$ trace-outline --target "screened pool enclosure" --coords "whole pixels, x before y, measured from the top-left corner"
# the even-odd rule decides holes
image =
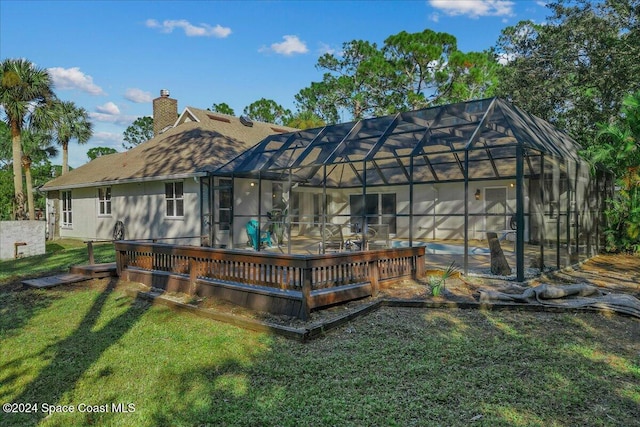
[[[290,253],[311,253],[416,246],[458,248],[453,251],[427,251],[427,258],[448,264],[454,260],[464,272],[487,269],[490,263],[486,239],[487,232],[496,232],[518,280],[522,281],[528,268],[558,268],[592,257],[600,248],[603,201],[612,190],[611,179],[601,172],[595,172],[578,156],[579,146],[573,139],[548,123],[521,110],[499,97],[431,108],[270,136],[219,169],[207,171],[208,176],[202,179],[202,211],[204,240],[206,245]],[[270,237],[253,244],[245,226],[254,219]]]

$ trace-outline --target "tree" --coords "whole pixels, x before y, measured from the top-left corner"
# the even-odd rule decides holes
[[[312,82],[310,86],[301,90],[295,96],[296,105],[300,111],[309,111],[326,123],[331,124],[336,124],[339,120],[339,115],[336,103],[336,96],[332,92],[330,87],[323,82]]]
[[[396,70],[396,78],[394,82],[394,91],[405,97],[402,103],[413,110],[439,104],[439,98],[444,97],[450,90],[457,77],[457,73],[452,72],[452,58],[462,53],[457,51],[457,39],[450,34],[437,32],[427,29],[418,33],[408,33],[404,31],[386,38],[383,50],[387,58]]]
[[[476,99],[487,98],[495,96],[498,83],[498,73],[501,66],[492,52],[475,52],[463,53],[459,52],[450,58],[450,66],[456,78],[452,80],[448,90],[440,96],[438,102],[451,103],[463,102]]]
[[[383,47],[379,49],[375,43],[359,40],[344,43],[341,55],[325,54],[319,59],[316,67],[325,70],[322,81],[313,83],[299,92],[295,97],[299,111],[311,111],[328,123],[336,123],[340,112],[347,111],[354,120],[393,113],[409,109],[414,110],[444,103],[461,101],[493,95],[498,65],[495,56],[487,52],[482,53],[476,52],[464,53],[458,50],[455,37],[446,33],[439,33],[428,29],[417,33],[401,32],[386,39]]]
[[[586,153],[594,164],[599,164],[612,171],[616,177],[616,185],[619,189],[609,202],[610,206],[605,212],[608,228],[605,232],[609,249],[613,249],[640,252],[640,91],[632,95],[627,96],[622,103],[621,113],[615,122],[601,126],[598,135],[599,144],[595,144],[589,147]]]
[[[327,123],[311,111],[298,111],[290,117],[290,118],[285,124],[286,126],[301,129],[308,129],[320,127],[325,126]]]
[[[52,179],[55,175],[55,171],[61,167],[60,165],[52,165],[49,159],[43,159],[38,162],[34,162],[31,167],[31,171],[34,189],[41,186]],[[36,219],[38,209],[43,213],[46,209],[46,195],[38,191],[34,192],[34,199],[33,204],[36,211]]]
[[[123,147],[128,150],[138,145],[143,142],[150,140],[154,136],[153,129],[153,117],[145,116],[136,119],[123,133],[123,139],[129,144],[123,143]]]
[[[283,107],[272,100],[261,98],[261,99],[252,103],[243,110],[243,114],[247,115],[253,120],[281,125],[283,125],[291,117],[291,111]]]
[[[51,135],[41,131],[28,131],[23,131],[22,146],[22,156],[21,163],[25,173],[27,192],[27,203],[30,221],[35,219],[35,211],[32,170],[32,164],[37,163],[57,155],[58,151],[53,144]]]
[[[90,160],[94,160],[99,157],[110,154],[117,153],[117,152],[118,151],[113,148],[109,147],[104,147],[98,146],[100,147],[94,147],[88,150],[87,155]]]
[[[216,104],[216,103],[212,104],[212,107],[207,110],[228,115],[235,116],[235,113],[233,109],[227,104],[223,102],[223,103]]]
[[[396,102],[391,86],[396,77],[393,66],[384,56],[383,52],[377,48],[376,44],[361,40],[355,40],[343,44],[341,57],[328,53],[319,58],[316,67],[327,71],[323,76],[322,82],[313,84],[308,88],[301,91],[295,99],[301,104],[303,110],[313,111],[329,123],[337,121],[337,111],[344,108],[355,120],[389,112],[396,109],[388,107]],[[319,106],[321,110],[317,111]]]
[[[42,194],[32,192],[32,188],[43,184],[54,176],[54,170],[48,158],[56,155],[57,151],[51,140],[50,135],[42,132],[34,132],[24,129],[21,135],[22,145],[22,164],[25,169],[27,188],[29,212],[33,212],[32,206],[43,209],[45,202]],[[13,186],[11,178],[12,161],[11,138],[9,129],[5,122],[0,122],[0,220],[8,220],[14,218]],[[43,146],[32,143],[38,140],[47,141]]]
[[[12,153],[11,134],[8,126],[5,121],[0,121],[0,167],[11,165]]]
[[[522,108],[551,122],[564,129],[586,147],[596,141],[597,123],[606,123],[620,112],[622,98],[627,94],[640,89],[640,62],[636,60],[640,55],[640,28],[637,24],[640,12],[639,0],[565,1],[557,0],[549,5],[553,13],[544,26],[524,20],[514,27],[505,28],[497,44],[495,53],[510,61],[500,70],[498,95],[510,98]]]
[[[79,144],[84,144],[90,139],[93,133],[92,124],[89,120],[88,114],[84,108],[78,107],[72,101],[58,101],[53,104],[53,109],[52,113],[53,123],[52,127],[57,140],[63,151],[62,172],[63,175],[69,171],[68,162],[68,146],[71,139],[76,139]]]
[[[7,123],[10,129],[12,141],[12,153],[14,192],[16,207],[16,219],[24,219],[25,205],[21,164],[22,158],[21,135],[26,117],[32,112],[42,107],[54,97],[51,78],[48,72],[44,69],[39,68],[29,61],[24,59],[5,59],[0,64],[0,104],[4,110]]]

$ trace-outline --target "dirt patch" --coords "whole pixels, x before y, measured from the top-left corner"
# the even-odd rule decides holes
[[[304,321],[294,317],[253,311],[222,301],[206,298],[196,298],[186,295],[162,295],[174,301],[189,304],[200,309],[230,314],[244,318],[294,328],[308,328],[320,324],[327,323],[356,312],[382,299],[389,300],[421,301],[439,303],[479,302],[479,289],[492,289],[510,293],[520,293],[527,287],[547,283],[557,285],[579,283],[591,284],[610,291],[627,293],[640,297],[640,257],[624,255],[603,255],[594,258],[580,266],[550,273],[523,284],[519,284],[493,277],[465,277],[458,274],[446,279],[442,293],[437,298],[432,295],[429,277],[441,278],[442,272],[434,270],[427,271],[427,275],[423,278],[415,280],[406,280],[382,286],[378,297],[371,297],[313,311],[309,320]]]
[[[209,298],[197,298],[184,294],[162,294],[163,298],[195,307],[199,309],[237,316],[246,319],[294,328],[307,328],[334,321],[364,309],[379,300],[385,299],[442,303],[477,302],[479,298],[479,289],[492,289],[510,293],[520,293],[524,288],[545,283],[556,285],[579,283],[590,284],[609,291],[630,294],[640,299],[640,257],[628,255],[600,255],[577,267],[548,273],[525,284],[517,284],[512,281],[503,280],[495,278],[465,277],[457,275],[446,280],[441,296],[433,297],[428,276],[439,277],[440,271],[428,271],[426,277],[416,280],[405,280],[382,287],[377,297],[371,297],[313,311],[309,320],[305,321],[293,317],[253,311],[227,302]],[[55,288],[60,289],[79,290],[89,286],[104,287],[109,286],[109,279],[95,279],[79,284]],[[120,290],[147,291],[151,290],[138,283],[119,281],[115,288]]]
[[[546,283],[557,284],[586,283],[613,292],[620,292],[630,294],[640,298],[640,256],[615,254],[605,254],[596,256],[585,263],[577,267],[553,272],[546,274],[539,278],[532,280],[531,285]]]

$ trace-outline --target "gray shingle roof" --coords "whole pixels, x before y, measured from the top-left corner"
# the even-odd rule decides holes
[[[187,107],[180,116],[175,126],[163,133],[125,152],[103,156],[46,183],[41,189],[45,191],[129,182],[148,181],[193,176],[218,167],[228,162],[269,135],[284,132],[289,132],[295,129],[261,122],[254,122],[252,127],[243,125],[237,117],[212,112],[191,107]]]

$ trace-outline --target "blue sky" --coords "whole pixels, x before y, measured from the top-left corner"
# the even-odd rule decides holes
[[[85,145],[70,144],[69,164],[74,168],[87,162],[86,151],[94,146],[110,146],[122,152],[122,132],[138,117],[152,114],[151,100],[159,95],[161,89],[170,89],[171,97],[178,100],[179,112],[188,106],[206,109],[214,103],[227,102],[239,116],[245,107],[261,98],[271,99],[295,111],[294,95],[313,81],[321,81],[321,72],[315,68],[318,58],[326,52],[339,53],[343,42],[359,39],[382,44],[385,38],[400,31],[419,32],[427,28],[455,35],[461,51],[482,51],[494,45],[502,29],[525,19],[543,22],[549,13],[543,1],[465,0],[375,1],[30,1],[0,0],[0,58],[26,58],[52,73],[58,98],[72,101],[88,111],[94,124],[94,137]]]

